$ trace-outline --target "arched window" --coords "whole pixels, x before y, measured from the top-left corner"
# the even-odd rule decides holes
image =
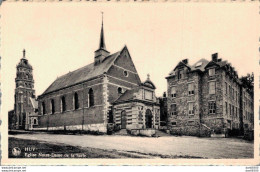
[[[42,102],[42,113],[43,115],[47,113],[46,112],[45,104],[46,103]]]
[[[37,125],[37,119],[32,120],[34,121],[33,124],[36,125]]]
[[[66,101],[64,96],[62,96],[61,101],[61,110],[62,112],[66,111]]]
[[[74,106],[75,110],[79,108],[78,94],[76,93],[74,93]]]
[[[55,112],[55,104],[53,99],[51,99],[51,113],[54,114]]]
[[[118,93],[121,94],[122,94],[122,88],[120,87],[118,87]]]
[[[94,106],[94,93],[92,88],[90,88],[88,94],[88,96],[89,100],[88,98],[89,106],[90,107]]]

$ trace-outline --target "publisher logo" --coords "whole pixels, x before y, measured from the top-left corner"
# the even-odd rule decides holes
[[[12,154],[15,156],[19,156],[21,153],[21,149],[18,147],[14,147],[12,150]]]

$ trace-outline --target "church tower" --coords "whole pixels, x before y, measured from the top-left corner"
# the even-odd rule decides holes
[[[17,66],[16,65],[17,71],[15,81],[16,85],[15,92],[15,102],[14,109],[16,117],[16,129],[26,129],[26,124],[28,123],[27,118],[28,115],[33,112],[33,109],[30,98],[35,98],[34,82],[33,77],[32,71],[33,69],[26,58],[25,51],[24,49],[23,51],[23,56]]]
[[[102,24],[101,29],[100,40],[99,49],[95,51],[95,65],[97,65],[101,63],[102,63],[102,62],[106,56],[107,57],[110,53],[110,52],[106,50],[105,40],[104,36],[103,21],[103,12],[102,14]]]

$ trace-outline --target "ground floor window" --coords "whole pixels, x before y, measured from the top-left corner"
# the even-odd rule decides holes
[[[194,113],[194,102],[189,102],[188,105],[188,113],[189,115],[193,115]]]

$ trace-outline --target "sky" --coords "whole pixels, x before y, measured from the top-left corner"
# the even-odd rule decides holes
[[[254,72],[258,63],[259,20],[259,7],[253,3],[217,3],[213,5],[208,3],[113,3],[63,2],[59,3],[55,2],[48,3],[34,2],[19,2],[2,3],[1,10],[1,84],[3,95],[3,108],[4,113],[13,108],[15,83],[16,67],[22,57],[22,51],[26,48],[26,57],[33,67],[36,95],[41,95],[57,77],[86,65],[94,61],[94,51],[98,49],[101,25],[101,11],[104,11],[104,31],[107,50],[113,53],[119,51],[126,45],[142,81],[146,80],[148,73],[150,78],[157,88],[156,93],[157,97],[162,95],[167,89],[167,82],[165,78],[180,60],[188,58],[191,65],[202,58],[210,60],[212,54],[217,52],[222,60],[228,60],[238,71],[239,76]]]

